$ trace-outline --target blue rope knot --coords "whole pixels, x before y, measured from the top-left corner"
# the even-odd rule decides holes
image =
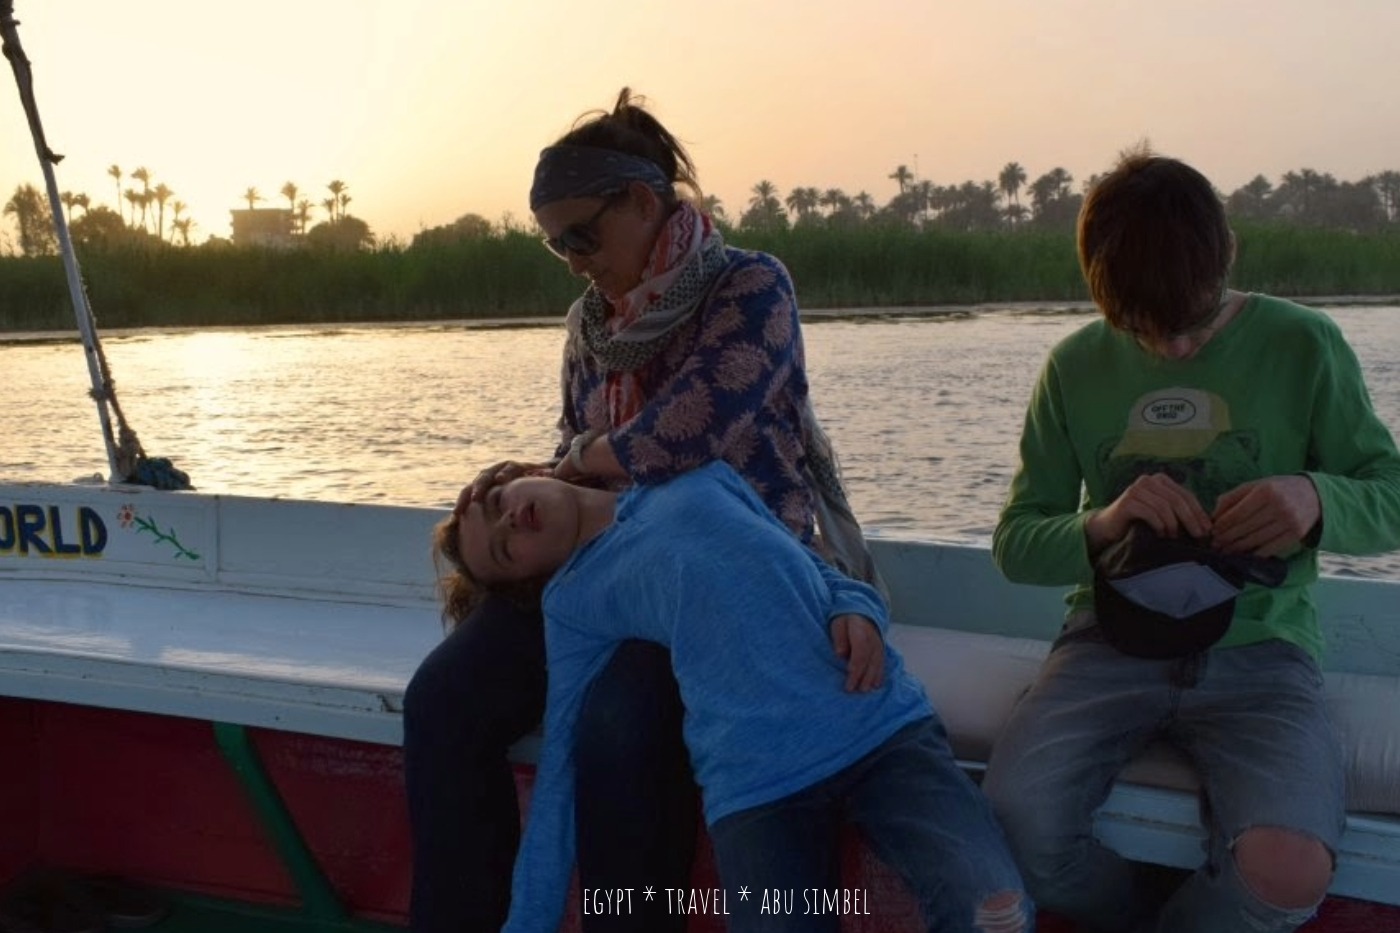
[[[162,457],[150,458],[142,457],[138,462],[135,473],[126,480],[129,482],[148,486],[161,490],[189,490],[194,488],[190,482],[188,474],[174,466],[170,459]]]

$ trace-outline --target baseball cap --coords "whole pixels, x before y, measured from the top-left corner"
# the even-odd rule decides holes
[[[1101,634],[1108,643],[1127,655],[1158,659],[1182,657],[1205,651],[1225,635],[1233,618],[1236,598],[1249,583],[1275,588],[1288,574],[1284,560],[1244,554],[1223,554],[1199,539],[1160,537],[1144,522],[1134,522],[1125,536],[1104,550],[1095,561],[1094,588],[1095,614]]]

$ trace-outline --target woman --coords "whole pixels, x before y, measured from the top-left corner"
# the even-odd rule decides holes
[[[694,206],[700,195],[692,162],[677,140],[624,88],[611,112],[592,114],[540,154],[530,204],[550,248],[590,285],[567,314],[560,444],[551,463],[501,463],[463,490],[457,511],[521,474],[546,472],[618,487],[661,482],[715,459],[725,460],[751,484],[774,514],[805,543],[819,520],[824,551],[847,574],[873,580],[874,570],[837,478],[829,446],[810,412],[797,307],[790,278],[775,257],[726,247],[711,220]],[[474,610],[422,664],[405,698],[405,765],[414,847],[413,926],[420,932],[498,930],[508,910],[511,865],[519,836],[519,818],[506,749],[540,722],[544,703],[544,653],[539,606],[494,595]],[[581,885],[592,888],[688,887],[696,821],[696,798],[680,727],[682,708],[666,651],[653,643],[632,640],[619,649],[588,690],[578,727],[577,841]],[[872,676],[883,658],[878,632],[857,620],[844,639],[857,678]],[[685,918],[658,914],[584,918],[589,930],[683,930]],[[636,555],[636,574],[647,574],[645,555]]]
[[[633,487],[619,494],[532,476],[514,480],[440,524],[436,534],[447,614],[455,617],[484,591],[510,583],[544,582],[549,681],[544,743],[505,933],[552,933],[559,928],[573,864],[574,727],[588,683],[626,639],[645,638],[667,646],[687,707],[684,732],[702,794],[732,933],[837,933],[838,914],[812,911],[806,895],[839,889],[838,828],[847,821],[860,826],[873,851],[906,881],[930,930],[1024,933],[1033,927],[1031,904],[987,802],[955,762],[943,727],[918,681],[904,670],[899,653],[882,644],[884,683],[851,684],[849,667],[829,649],[837,629],[854,617],[885,632],[889,614],[878,592],[835,571],[793,537],[726,462],[715,462],[662,484]],[[803,892],[803,908],[790,914],[763,910],[761,898],[744,899],[743,890]],[[631,571],[634,553],[644,553],[654,574],[643,580]],[[641,895],[617,905],[624,916],[646,903]]]

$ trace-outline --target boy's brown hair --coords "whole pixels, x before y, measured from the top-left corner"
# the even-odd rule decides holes
[[[1179,160],[1154,155],[1145,145],[1124,153],[1116,168],[1097,182],[1086,196],[1078,218],[1077,243],[1081,268],[1093,299],[1112,327],[1149,338],[1168,339],[1185,334],[1211,320],[1221,301],[1233,258],[1234,242],[1220,197],[1205,176]]]

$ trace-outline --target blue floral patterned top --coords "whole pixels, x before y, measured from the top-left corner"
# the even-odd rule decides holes
[[[713,460],[725,460],[750,484],[777,517],[805,542],[812,539],[814,501],[801,471],[806,462],[800,420],[808,390],[798,309],[791,279],[783,264],[771,255],[728,247],[729,263],[702,307],[678,329],[670,344],[635,373],[646,401],[640,412],[622,425],[611,424],[605,389],[606,375],[573,331],[566,344],[563,369],[565,399],[558,456],[563,456],[573,435],[591,430],[605,431],[620,462],[636,484],[658,484]]]

